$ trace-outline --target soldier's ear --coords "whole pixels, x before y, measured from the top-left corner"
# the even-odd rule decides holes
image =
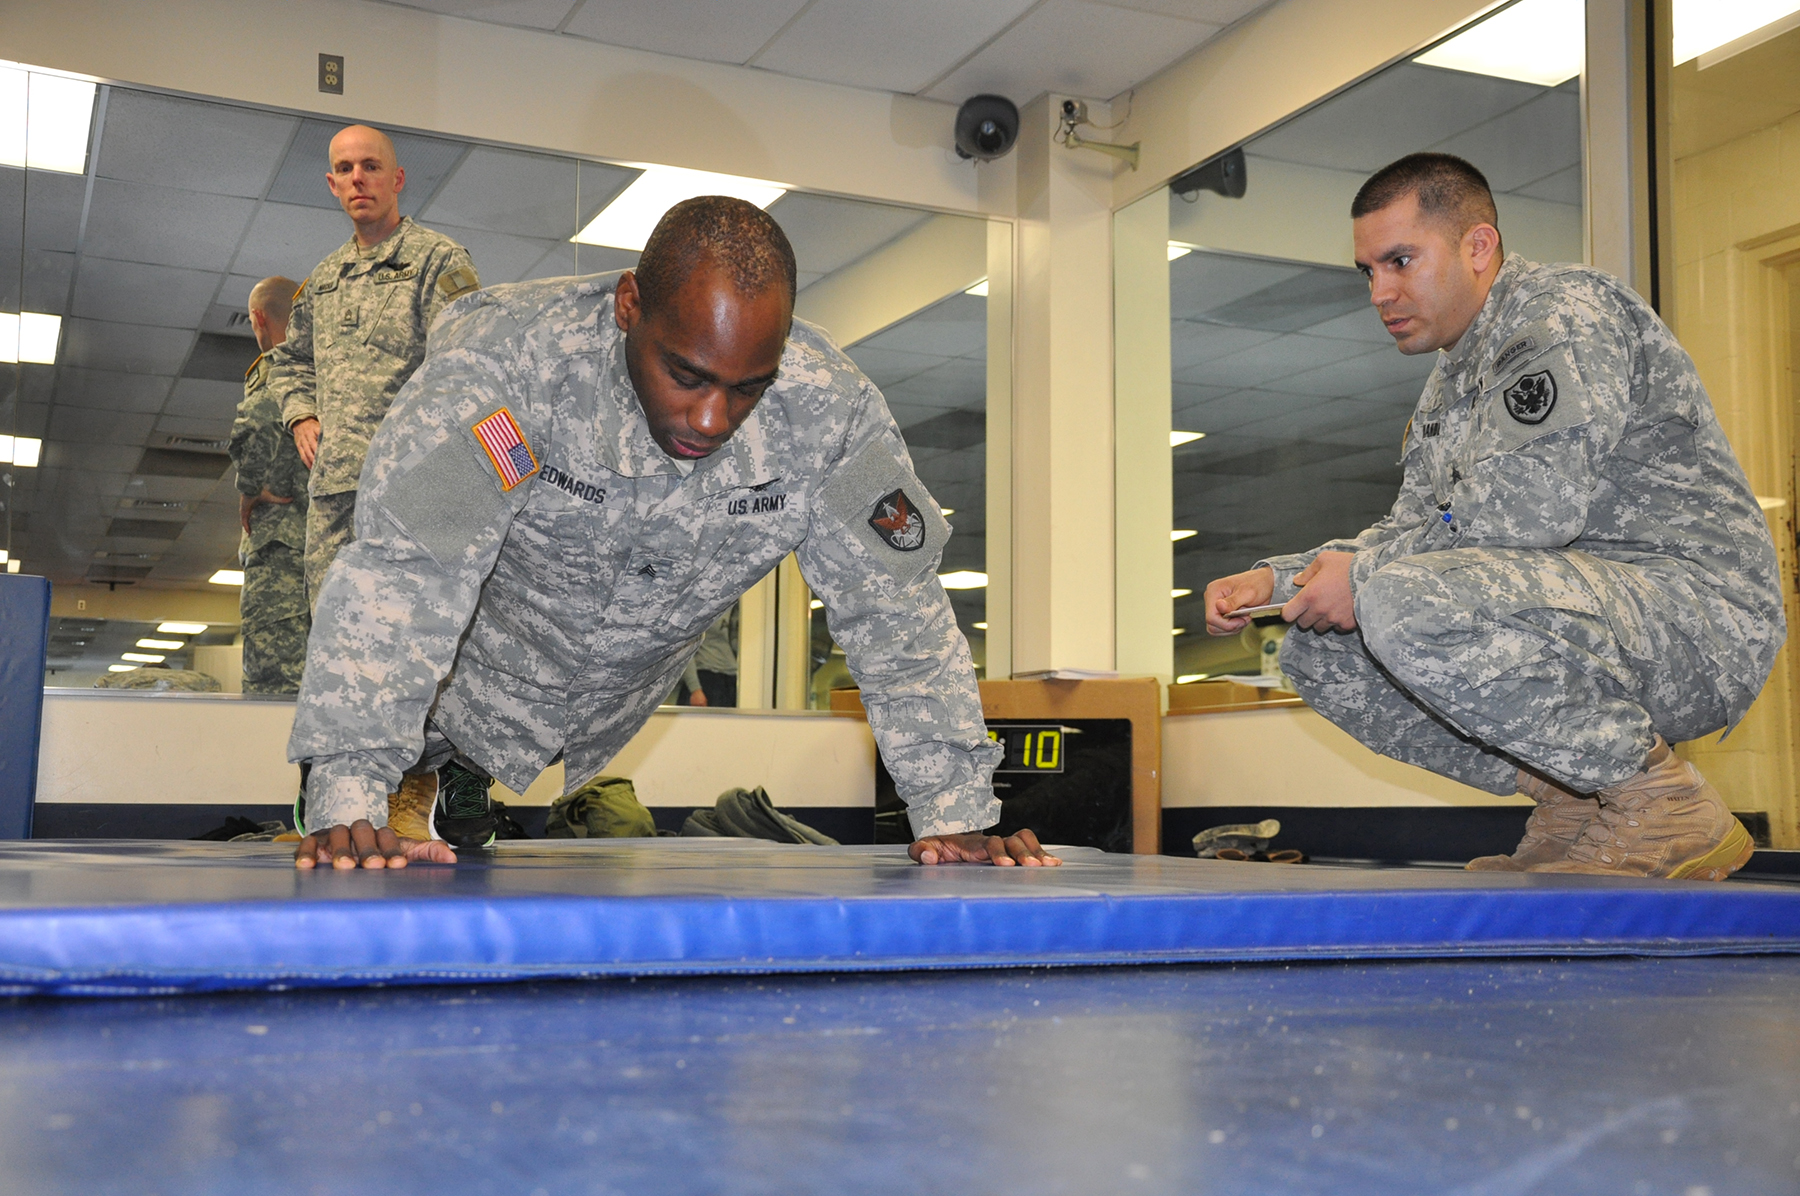
[[[628,333],[643,319],[641,298],[634,271],[624,271],[615,287],[615,322],[621,331]]]

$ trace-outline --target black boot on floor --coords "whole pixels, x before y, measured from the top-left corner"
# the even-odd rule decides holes
[[[429,820],[431,836],[446,842],[454,848],[479,848],[491,846],[495,842],[502,818],[489,794],[489,779],[451,760],[438,771],[438,789]]]

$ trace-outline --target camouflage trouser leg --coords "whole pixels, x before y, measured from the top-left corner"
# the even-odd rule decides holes
[[[1711,666],[1683,631],[1698,616],[1633,567],[1559,550],[1470,549],[1419,555],[1388,565],[1369,578],[1356,595],[1357,635],[1290,633],[1283,645],[1282,667],[1307,702],[1374,750],[1496,793],[1513,793],[1516,764],[1524,764],[1581,793],[1619,782],[1640,771],[1657,732],[1673,743],[1719,730],[1729,718]]]
[[[312,496],[307,512],[305,565],[305,583],[309,609],[315,608],[327,571],[341,549],[354,540],[354,509],[357,491],[346,491],[339,494]]]
[[[310,621],[301,550],[274,541],[250,554],[245,563],[245,580],[241,595],[243,635],[243,689],[248,693],[297,694],[303,672]]]

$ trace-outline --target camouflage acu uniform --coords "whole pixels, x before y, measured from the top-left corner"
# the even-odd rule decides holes
[[[321,421],[321,438],[310,476],[306,574],[308,594],[314,605],[325,573],[335,555],[351,537],[356,492],[370,441],[398,391],[423,360],[429,327],[447,302],[480,286],[467,252],[451,239],[403,218],[396,230],[377,246],[364,250],[353,238],[316,267],[295,298],[286,341],[274,350],[269,385],[279,402],[286,426],[310,417]]]
[[[95,688],[165,692],[217,693],[222,691],[222,684],[218,679],[204,672],[161,668],[138,668],[127,672],[106,674],[94,683]]]
[[[253,497],[264,491],[295,500],[289,504],[264,503],[252,509],[250,530],[240,551],[246,577],[240,599],[243,636],[243,685],[245,692],[288,694],[298,693],[310,623],[303,568],[307,505],[307,471],[282,420],[279,402],[267,384],[271,355],[264,353],[245,375],[245,394],[234,421],[229,448],[237,473],[238,492]]]
[[[629,378],[614,314],[614,275],[500,286],[458,302],[434,331],[432,351],[372,443],[354,540],[342,553],[319,602],[289,758],[312,761],[308,823],[383,822],[386,796],[437,735],[517,791],[561,753],[571,793],[601,771],[671,689],[709,625],[792,550],[861,686],[876,740],[919,834],[975,831],[999,820],[990,779],[1001,750],[986,737],[970,653],[935,572],[950,529],[921,484],[882,397],[820,330],[795,322],[777,380],[726,447],[699,462],[674,460],[656,445]]]
[[[1675,742],[1736,725],[1761,689],[1786,632],[1774,550],[1767,525],[1689,358],[1652,310],[1619,282],[1591,268],[1538,265],[1509,256],[1476,320],[1454,348],[1441,353],[1405,435],[1403,488],[1389,516],[1357,537],[1324,545],[1313,553],[1271,559],[1278,601],[1294,595],[1293,577],[1320,550],[1355,552],[1351,576],[1359,633],[1288,634],[1281,666],[1307,702],[1375,750],[1495,793],[1513,793],[1520,762],[1581,793],[1621,782],[1642,769],[1656,732]]]

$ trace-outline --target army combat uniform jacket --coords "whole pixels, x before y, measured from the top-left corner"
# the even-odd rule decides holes
[[[1293,576],[1320,551],[1354,551],[1351,579],[1361,623],[1365,590],[1375,573],[1391,563],[1454,550],[1557,550],[1557,569],[1566,561],[1588,596],[1540,603],[1590,611],[1610,622],[1628,658],[1644,636],[1632,626],[1644,610],[1603,563],[1630,566],[1634,585],[1646,583],[1680,626],[1670,627],[1704,663],[1684,684],[1717,688],[1729,725],[1741,719],[1762,687],[1786,632],[1775,554],[1765,518],[1722,430],[1692,361],[1654,312],[1618,280],[1585,266],[1540,266],[1513,254],[1507,258],[1478,317],[1454,347],[1440,353],[1405,435],[1403,487],[1389,515],[1353,539],[1334,541],[1308,553],[1265,560],[1276,572],[1276,602],[1293,597]],[[1464,663],[1464,672],[1495,673],[1503,662]],[[1528,559],[1512,553],[1508,569],[1529,573]],[[1521,593],[1532,579],[1520,574]]]
[[[280,402],[267,383],[271,368],[271,354],[265,353],[251,366],[245,377],[245,392],[232,427],[228,450],[237,471],[237,488],[241,494],[254,497],[266,489],[272,494],[295,499],[289,504],[264,503],[254,508],[244,554],[252,553],[275,541],[303,551],[305,544],[308,472],[282,419]]]
[[[986,736],[971,658],[935,571],[950,529],[921,484],[881,394],[820,331],[796,321],[774,383],[728,444],[700,462],[676,461],[657,447],[629,378],[614,313],[615,274],[495,287],[457,303],[434,331],[432,351],[374,440],[356,512],[357,539],[339,555],[318,604],[289,758],[312,761],[308,824],[385,820],[386,796],[421,755],[426,721],[492,774],[520,791],[561,753],[571,793],[604,768],[670,690],[709,624],[793,550],[861,687],[877,742],[919,834],[975,831],[999,821],[990,778],[1001,751]]]
[[[318,265],[295,297],[286,341],[273,350],[269,386],[280,403],[285,426],[314,417],[321,423],[321,439],[310,477],[309,493],[316,496],[356,491],[368,446],[397,392],[423,360],[430,325],[448,302],[479,287],[479,281],[466,250],[451,239],[403,218],[396,230],[377,246],[363,250],[354,237]]]

